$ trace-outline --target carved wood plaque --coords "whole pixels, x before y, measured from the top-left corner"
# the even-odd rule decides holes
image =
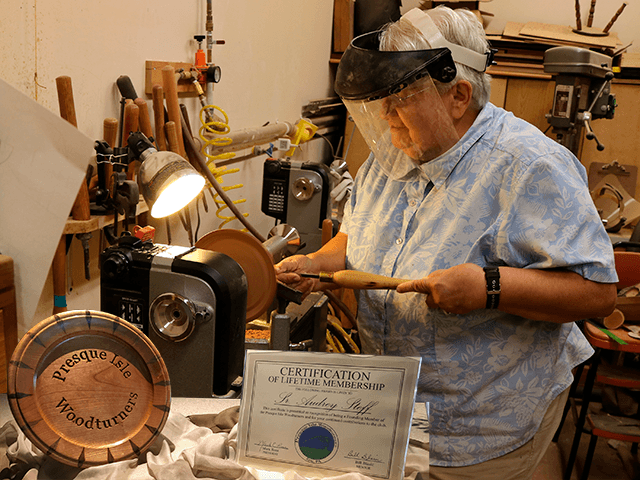
[[[170,384],[167,369],[157,349],[145,335],[129,323],[111,314],[97,311],[69,311],[46,318],[26,333],[13,353],[8,370],[8,399],[13,416],[25,435],[33,444],[53,458],[68,465],[83,468],[137,457],[146,450],[159,434],[167,419],[170,405]]]

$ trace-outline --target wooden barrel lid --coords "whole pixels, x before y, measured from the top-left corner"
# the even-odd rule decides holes
[[[70,311],[54,315],[40,322],[25,334],[12,355],[8,370],[8,401],[15,420],[27,438],[38,448],[61,463],[81,468],[99,465],[137,457],[146,450],[159,434],[167,419],[170,406],[170,383],[167,369],[157,349],[145,335],[129,323],[111,314],[97,311]]]
[[[272,257],[258,240],[250,234],[238,230],[228,229],[220,229],[208,233],[195,243],[195,247],[226,254],[238,263],[245,273],[247,280],[247,309],[246,318],[247,322],[256,319],[266,311],[272,303],[276,295],[277,283]]]

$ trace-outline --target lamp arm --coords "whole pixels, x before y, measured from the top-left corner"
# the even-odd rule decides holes
[[[216,180],[215,177],[208,167],[204,158],[198,150],[191,134],[183,135],[183,136],[186,141],[186,149],[191,152],[192,157],[196,159],[199,165],[201,170],[214,188],[218,194],[240,222],[246,227],[248,231],[262,243],[266,242],[266,238],[259,233],[246,219]],[[189,132],[187,124],[183,115],[181,115],[181,122],[183,131]]]

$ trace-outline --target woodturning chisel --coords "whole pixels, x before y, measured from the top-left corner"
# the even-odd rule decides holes
[[[309,273],[301,273],[300,276],[307,278],[316,278],[323,282],[334,283],[341,287],[356,289],[394,289],[400,284],[410,280],[405,279],[395,278],[363,272],[351,270],[340,270],[342,271],[331,272]]]

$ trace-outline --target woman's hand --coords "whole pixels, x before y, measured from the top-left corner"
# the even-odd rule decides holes
[[[306,273],[333,272],[345,269],[345,257],[347,241],[347,235],[340,232],[323,246],[319,251],[305,255],[295,255],[284,259],[275,266],[277,280],[303,293],[303,298],[313,291],[337,288],[335,284],[323,283],[316,279],[300,277],[299,273]]]
[[[500,297],[498,309],[503,312],[534,320],[558,323],[566,323],[587,318],[604,317],[610,314],[615,307],[616,295],[616,285],[591,281],[574,272],[561,269],[529,269],[510,267],[500,267]],[[429,308],[440,308],[448,313],[464,314],[476,309],[486,308],[486,282],[483,269],[477,265],[467,263],[444,270],[438,270],[424,278],[403,283],[396,288],[401,293],[413,291],[426,294],[426,303]]]
[[[290,287],[303,293],[303,298],[316,289],[318,280],[314,279],[301,277],[299,273],[318,273],[320,270],[315,267],[312,259],[305,255],[295,255],[284,259],[275,266],[276,278],[279,281]]]
[[[473,310],[484,308],[486,304],[486,287],[483,269],[476,264],[467,263],[442,270],[433,271],[429,276],[400,284],[396,289],[398,293],[415,292],[426,294],[426,303],[429,308],[439,308],[448,313],[465,314]]]

